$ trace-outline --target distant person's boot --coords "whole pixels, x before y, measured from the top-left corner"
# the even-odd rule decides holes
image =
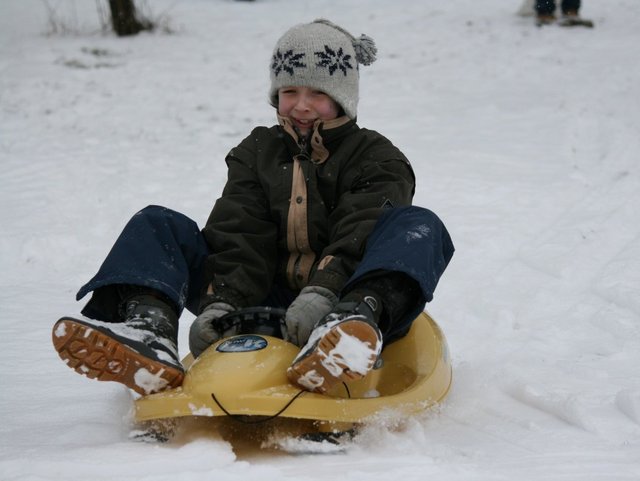
[[[553,14],[537,14],[536,17],[536,24],[537,26],[541,26],[553,24],[556,20],[556,16]]]
[[[563,16],[559,21],[559,25],[565,27],[579,26],[583,26],[589,28],[593,28],[594,24],[592,20],[582,18],[577,10],[568,10],[563,12]]]

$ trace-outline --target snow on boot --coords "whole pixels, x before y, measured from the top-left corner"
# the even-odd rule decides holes
[[[77,372],[90,378],[102,381],[113,381],[121,383],[140,394],[144,395],[181,385],[184,375],[184,370],[179,359],[177,349],[177,315],[167,304],[150,295],[135,296],[124,304],[123,322],[104,322],[85,318],[79,319],[64,317],[57,321],[53,328],[52,337],[54,346],[60,357]]]
[[[309,339],[287,370],[287,375],[290,381],[308,391],[323,393],[330,391],[338,382],[347,382],[363,378],[373,367],[382,349],[382,335],[374,320],[374,313],[379,303],[374,297],[368,296],[361,302],[342,302],[314,328]]]

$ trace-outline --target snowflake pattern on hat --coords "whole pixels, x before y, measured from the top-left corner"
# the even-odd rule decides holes
[[[272,63],[271,67],[276,77],[283,71],[288,73],[293,77],[295,68],[306,68],[306,64],[301,60],[305,57],[305,53],[294,54],[293,50],[287,50],[284,54],[278,49],[274,54],[272,58]]]
[[[328,68],[330,75],[333,75],[336,70],[341,70],[346,77],[347,73],[347,69],[351,69],[355,68],[351,64],[352,55],[347,54],[345,55],[343,50],[341,47],[336,51],[332,49],[327,45],[324,46],[324,51],[320,51],[314,52],[316,56],[320,58],[320,61],[315,66]]]

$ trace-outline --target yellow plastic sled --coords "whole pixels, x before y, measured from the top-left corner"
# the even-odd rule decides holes
[[[260,334],[245,334],[224,339],[214,344],[194,360],[190,353],[183,362],[187,370],[182,387],[138,398],[135,403],[135,420],[140,423],[171,418],[191,416],[219,416],[267,418],[283,417],[318,421],[319,430],[326,431],[364,422],[368,418],[383,410],[391,409],[402,414],[410,414],[422,411],[442,401],[448,393],[452,379],[452,370],[446,341],[439,327],[427,313],[423,312],[417,318],[406,336],[386,346],[376,367],[365,378],[346,384],[340,384],[327,394],[317,394],[304,391],[288,382],[285,372],[300,348],[277,337]]]

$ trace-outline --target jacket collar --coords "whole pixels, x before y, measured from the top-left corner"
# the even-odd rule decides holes
[[[328,121],[316,120],[312,130],[308,137],[301,138],[294,127],[290,118],[277,114],[278,122],[283,129],[293,140],[296,145],[300,150],[300,154],[307,154],[313,163],[320,164],[324,163],[329,157],[332,143],[341,138],[355,125],[355,120],[351,119],[345,115]]]

